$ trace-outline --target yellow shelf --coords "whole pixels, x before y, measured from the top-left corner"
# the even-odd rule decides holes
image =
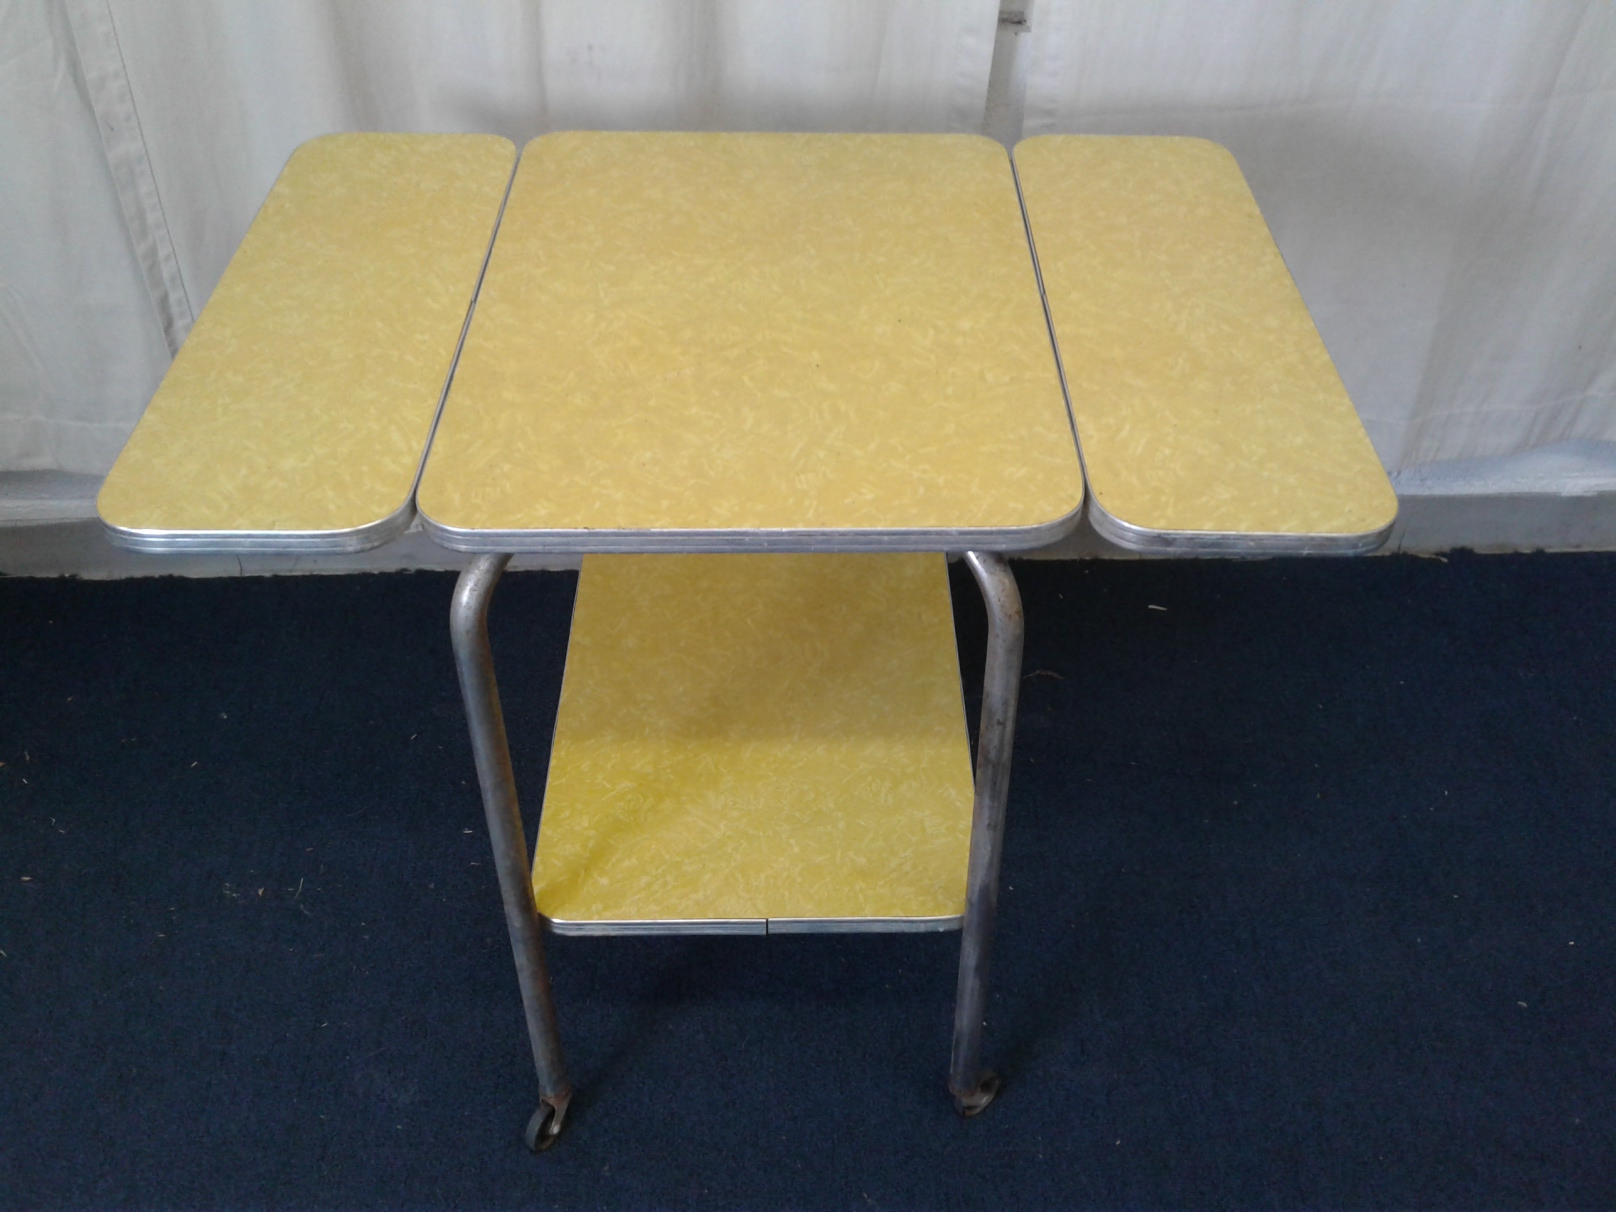
[[[287,163],[101,490],[98,510],[117,540],[130,546],[162,550],[355,550],[384,541],[408,524],[413,489],[515,161],[515,146],[500,137],[479,135],[348,134],[320,137],[299,147]]]
[[[1363,550],[1383,540],[1397,512],[1394,492],[1236,162],[1226,149],[1201,139],[1168,137],[1040,136],[1018,145],[1015,158],[1079,438],[1096,528],[1126,545],[1168,550],[1231,538],[1225,550]]]
[[[972,799],[972,777],[945,561],[936,554],[588,556],[580,577],[534,866],[537,908],[556,931],[572,933],[703,933],[955,929],[964,910]]]

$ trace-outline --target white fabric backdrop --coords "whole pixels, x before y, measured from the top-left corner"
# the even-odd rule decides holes
[[[571,127],[974,130],[983,122],[998,5],[994,0],[475,0],[0,0],[0,468],[105,472],[289,151],[309,136],[341,129],[486,130],[522,141],[544,130]],[[1192,132],[1226,142],[1240,159],[1387,466],[1518,452],[1573,438],[1616,440],[1616,3],[1569,0],[1365,0],[1342,6],[1290,0],[1038,0],[1018,47],[1026,65],[1026,131]]]
[[[0,470],[46,469],[105,472],[170,360],[161,325],[141,273],[75,51],[65,8],[39,0],[8,4],[0,0]]]
[[[1616,440],[1616,3],[1563,0],[1363,0],[1337,5],[1308,0],[1040,0],[1033,17],[1024,132],[1190,133],[1221,141],[1236,154],[1383,460],[1393,470],[1440,460],[1502,455],[1569,439]]]

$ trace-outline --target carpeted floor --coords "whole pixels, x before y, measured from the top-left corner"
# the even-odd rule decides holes
[[[1611,1208],[1616,1196],[1616,555],[1019,564],[1029,632],[987,1050],[1009,1085],[981,1120],[959,1121],[943,1092],[957,936],[551,941],[564,1041],[581,1094],[561,1145],[536,1159],[519,1142],[534,1086],[446,636],[451,577],[433,574],[200,581],[0,582],[0,1208],[426,1208]],[[496,598],[492,626],[521,786],[537,809],[574,579],[513,573]],[[967,688],[979,684],[983,621],[974,587],[954,570]]]

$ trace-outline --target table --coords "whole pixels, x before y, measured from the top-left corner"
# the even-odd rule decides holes
[[[978,1113],[998,1090],[979,1056],[1024,626],[1006,553],[1052,542],[1077,523],[1088,477],[1093,525],[1118,544],[1155,554],[1367,551],[1386,537],[1396,501],[1232,156],[1198,139],[1043,137],[1005,151],[972,136],[567,134],[514,147],[485,136],[349,135],[316,140],[295,152],[103,488],[98,507],[114,542],[151,551],[346,551],[377,545],[419,517],[438,542],[473,555],[455,590],[450,627],[541,1093],[526,1139],[536,1149],[556,1140],[571,1097],[544,958],[542,926],[578,934],[962,929],[949,1087],[961,1112]],[[485,623],[493,590],[515,551],[584,555],[536,855],[530,868]],[[943,554],[960,553],[984,593],[990,628],[976,766],[971,769]]]
[[[1075,525],[1085,491],[1005,149],[977,136],[565,133],[538,138],[522,154],[487,276],[417,496],[424,528],[445,546],[478,554],[457,587],[452,631],[542,1096],[527,1141],[542,1148],[560,1131],[570,1096],[542,945],[541,916],[560,931],[703,933],[962,928],[950,1089],[961,1112],[979,1112],[998,1090],[978,1059],[1023,635],[1019,600],[1003,552],[1046,544]],[[529,868],[485,622],[492,589],[513,552],[585,553],[533,869]],[[989,603],[990,638],[977,766],[972,780],[942,553],[963,552]]]

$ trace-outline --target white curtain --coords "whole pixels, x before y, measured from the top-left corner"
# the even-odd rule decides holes
[[[61,470],[96,474],[107,470],[168,363],[171,350],[143,275],[74,45],[66,7],[41,0],[0,2],[0,470]]]
[[[273,0],[0,0],[0,468],[106,472],[286,158],[299,143],[320,133],[357,129],[495,132],[521,143],[551,128],[616,128],[972,131],[980,128],[997,22],[998,0]]]
[[[1393,470],[1442,460],[1498,456],[1573,439],[1616,441],[1616,3],[1563,0],[1218,0],[1037,0],[1029,55],[1024,132],[1189,133],[1227,144],[1241,164],[1383,460]]]
[[[998,0],[30,0],[0,0],[0,470],[106,471],[290,150],[316,134],[344,129],[491,130],[521,142],[545,130],[573,127],[978,131],[988,99],[995,29],[1017,31],[1013,93],[1026,86],[1025,134],[1084,131],[1201,134],[1229,145],[1243,166],[1383,459],[1393,471],[1446,459],[1508,455],[1574,439],[1616,441],[1616,4],[1608,0],[1036,0],[1025,24],[999,23]]]

